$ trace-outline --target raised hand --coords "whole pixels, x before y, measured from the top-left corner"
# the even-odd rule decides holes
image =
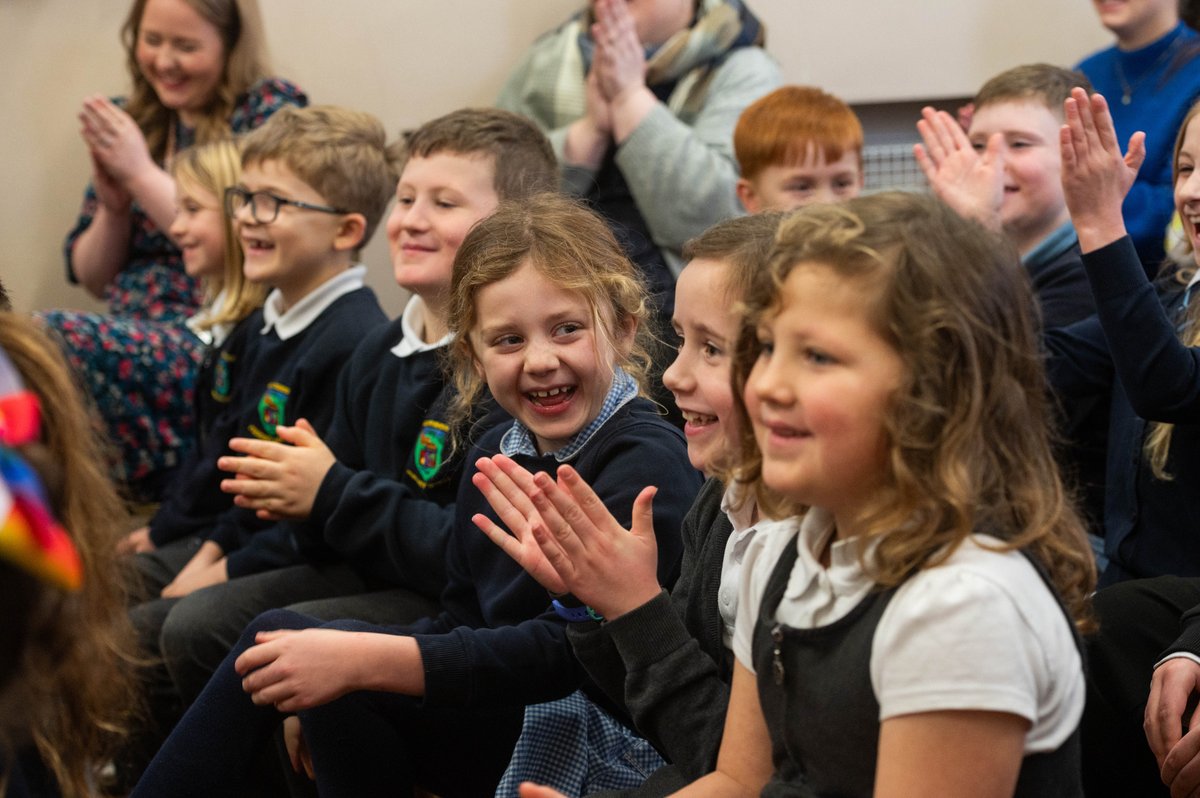
[[[645,52],[636,30],[635,24],[624,0],[598,0],[594,5],[595,21],[590,31],[595,44],[593,67],[601,93],[610,102],[616,101],[630,91],[646,88],[646,67]]]
[[[126,112],[104,96],[96,95],[86,99],[79,116],[82,126],[81,134],[91,153],[97,167],[128,193],[134,179],[148,170],[154,170],[158,168],[150,155],[146,141],[138,125]]]
[[[301,419],[292,427],[278,426],[276,431],[283,443],[234,437],[230,442],[230,448],[246,456],[224,456],[218,459],[218,468],[237,475],[233,478],[221,481],[221,490],[235,494],[234,503],[240,507],[256,510],[259,518],[276,521],[305,519],[310,515],[317,491],[336,458],[306,419]]]
[[[533,533],[546,559],[573,595],[610,620],[644,604],[658,595],[661,589],[657,580],[657,544],[654,532],[652,502],[658,488],[646,487],[634,501],[631,530],[624,529],[586,482],[568,465],[559,466],[557,483],[545,473],[534,475],[535,492],[530,497],[544,523],[533,526]]]
[[[1004,174],[1003,137],[999,132],[990,137],[983,152],[977,152],[959,123],[946,112],[927,107],[922,110],[922,118],[916,125],[924,143],[914,145],[914,155],[935,194],[960,215],[978,221],[994,231],[1001,232],[1001,209],[1004,193]]]
[[[484,514],[477,514],[471,519],[492,541],[551,593],[561,594],[569,591],[545,556],[533,533],[533,528],[543,523],[530,497],[536,490],[532,474],[507,457],[498,454],[491,458],[481,458],[476,462],[477,472],[472,477],[472,481],[492,507],[509,531],[500,527]]]
[[[1082,88],[1075,88],[1063,105],[1066,122],[1060,131],[1060,145],[1062,158],[1062,182],[1065,199],[1083,251],[1092,251],[1123,236],[1126,232],[1121,211],[1122,204],[1145,157],[1145,133],[1138,131],[1131,136],[1127,152],[1122,155],[1105,99],[1099,94],[1088,95]]]

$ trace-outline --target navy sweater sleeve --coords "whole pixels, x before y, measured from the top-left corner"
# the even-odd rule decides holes
[[[1096,299],[1098,314],[1111,354],[1116,373],[1128,399],[1138,416],[1151,421],[1191,424],[1200,423],[1200,348],[1184,346],[1176,333],[1175,320],[1169,319],[1157,291],[1144,274],[1131,240],[1126,237],[1083,257]]]
[[[306,418],[319,434],[326,432],[333,415],[337,378],[354,348],[371,329],[387,321],[371,289],[362,288],[344,295],[333,302],[304,331],[281,343],[273,335],[259,336],[263,345],[252,350],[258,361],[249,366],[259,375],[271,373],[270,378],[257,378],[245,397],[250,422],[241,434],[273,438],[275,425],[293,424],[300,418]],[[226,553],[228,575],[233,578],[280,566],[294,560],[294,545],[284,545],[283,532],[254,541],[256,534],[275,525],[258,519],[253,512],[235,507],[222,514],[208,537]],[[269,414],[262,408],[270,400],[275,402],[274,415]]]
[[[537,703],[562,697],[578,687],[581,675],[566,639],[564,622],[550,610],[546,591],[476,529],[469,519],[478,511],[496,518],[467,476],[462,479],[448,564],[449,583],[443,595],[443,615],[411,629],[422,652],[426,681],[425,702],[466,707]],[[667,582],[677,574],[680,549],[678,530],[699,485],[699,475],[691,468],[680,432],[654,415],[644,400],[634,400],[616,413],[585,446],[573,464],[621,524],[630,524],[634,499],[644,486],[652,484],[660,488],[655,500],[655,527],[660,553],[660,577]],[[496,452],[506,424],[483,436],[479,454]],[[516,458],[530,470],[552,471],[556,464],[552,458]]]

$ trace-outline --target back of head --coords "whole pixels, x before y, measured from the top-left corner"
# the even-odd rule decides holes
[[[737,123],[734,133],[734,150],[743,178],[752,179],[768,166],[797,164],[804,161],[810,149],[823,154],[827,163],[838,161],[846,151],[855,152],[861,168],[862,160],[863,130],[860,121],[851,108],[840,99],[817,88],[804,86],[784,86],[759,99],[744,110]]]
[[[751,285],[765,268],[779,227],[786,215],[779,212],[762,212],[719,222],[685,244],[681,252],[685,261],[700,259],[719,261],[728,269],[724,287],[731,302],[740,302],[749,293]]]
[[[1035,303],[1024,271],[1012,246],[928,195],[887,192],[832,205],[806,207],[783,222],[768,268],[771,279],[757,281],[748,300],[750,330],[758,318],[771,313],[785,278],[797,264],[817,263],[860,286],[869,322],[902,358],[905,374],[884,423],[891,442],[889,486],[881,494],[866,524],[880,538],[871,574],[882,584],[897,584],[914,571],[939,561],[970,533],[985,532],[1031,552],[1048,570],[1076,619],[1086,618],[1085,599],[1096,576],[1081,524],[1060,479],[1051,450],[1046,385],[1035,329]],[[744,331],[735,360],[735,382],[743,387],[757,353],[757,343]],[[752,478],[757,465],[752,454],[748,462]]]
[[[221,139],[209,143],[184,149],[172,160],[171,174],[182,188],[197,187],[213,195],[221,207],[224,231],[224,265],[221,279],[217,287],[225,291],[223,306],[212,309],[213,313],[201,323],[206,327],[224,323],[236,323],[247,316],[262,304],[266,294],[267,287],[248,282],[245,278],[242,267],[244,255],[230,217],[225,213],[223,200],[226,189],[238,185],[241,172],[241,154],[237,143],[231,139]]]
[[[13,313],[0,313],[0,345],[30,391],[38,397],[41,410],[41,440],[20,446],[16,451],[40,477],[52,512],[67,531],[79,553],[83,568],[82,589],[70,594],[31,579],[24,582],[20,597],[26,606],[24,648],[7,663],[14,684],[0,691],[0,745],[32,738],[67,794],[90,795],[97,769],[111,753],[126,720],[137,703],[131,676],[133,643],[120,582],[115,548],[125,513],[105,470],[106,458],[79,389],[57,347],[28,319]],[[19,582],[6,573],[0,575],[7,613]]]
[[[387,144],[384,127],[376,117],[368,113],[334,106],[313,106],[305,108],[286,106],[275,113],[261,126],[247,134],[242,141],[242,166],[246,167],[271,160],[283,165],[294,175],[317,191],[327,203],[343,211],[362,214],[366,220],[366,228],[358,248],[365,246],[373,234],[394,191],[398,177],[395,160]]]
[[[205,142],[228,135],[228,118],[241,95],[266,74],[268,58],[263,24],[257,0],[184,0],[192,9],[218,31],[224,48],[225,66],[221,80],[196,131],[196,141]],[[142,74],[137,62],[136,51],[142,17],[148,0],[135,0],[121,30],[121,38],[127,54],[127,67],[134,85],[126,108],[146,135],[150,152],[160,161],[164,156],[172,114],[158,99],[151,85]]]
[[[1059,119],[1063,119],[1063,105],[1073,88],[1081,87],[1090,94],[1093,90],[1087,77],[1076,71],[1043,63],[1013,67],[989,79],[980,89],[972,101],[976,110],[988,105],[1005,102],[1033,101],[1045,106]]]
[[[559,180],[558,165],[550,142],[535,124],[526,117],[500,109],[482,108],[468,108],[455,111],[433,120],[404,135],[399,170],[413,157],[426,158],[442,152],[489,158],[495,167],[494,187],[500,201],[520,199],[558,190]]]
[[[619,351],[615,343],[620,331],[636,326],[636,337],[630,354],[618,364],[643,384],[649,367],[646,292],[638,271],[622,250],[608,225],[594,212],[579,202],[554,192],[501,203],[493,214],[477,223],[463,240],[454,261],[448,325],[456,335],[450,351],[458,394],[452,416],[457,423],[465,420],[484,383],[477,371],[469,333],[477,326],[476,299],[480,290],[513,274],[527,262],[558,286],[583,295],[592,309],[598,331]]]

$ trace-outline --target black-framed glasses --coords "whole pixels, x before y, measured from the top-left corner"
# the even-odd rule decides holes
[[[284,198],[267,191],[249,192],[239,187],[227,187],[224,193],[224,205],[226,213],[232,218],[244,207],[249,206],[251,215],[255,222],[268,225],[276,220],[281,206],[288,205],[302,209],[334,214],[344,214],[350,212],[338,208],[310,203]]]

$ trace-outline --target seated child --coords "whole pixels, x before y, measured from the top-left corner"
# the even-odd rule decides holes
[[[316,429],[324,430],[332,416],[335,380],[357,342],[386,319],[372,291],[364,285],[365,267],[353,263],[381,217],[396,182],[381,123],[368,114],[331,107],[285,108],[242,140],[242,183],[225,193],[226,210],[235,220],[243,251],[246,279],[274,286],[263,307],[251,316],[237,339],[226,341],[224,351],[238,357],[228,408],[213,421],[208,435],[180,475],[186,488],[171,489],[173,500],[150,519],[149,540],[155,547],[136,556],[144,600],[130,611],[144,650],[156,658],[162,622],[179,597],[254,569],[263,561],[284,562],[295,556],[286,542],[273,547],[246,545],[268,523],[235,506],[221,490],[217,458],[228,451],[228,439],[243,434],[275,440],[278,426],[294,418],[307,418]]]
[[[986,82],[974,99],[974,110],[967,134],[949,114],[926,108],[917,126],[925,143],[915,146],[915,155],[935,193],[957,211],[1003,234],[1017,247],[1040,307],[1043,329],[1065,326],[1095,313],[1095,305],[1082,263],[1078,242],[1062,192],[1058,132],[1063,121],[1062,104],[1074,87],[1090,88],[1086,78],[1079,73],[1046,64],[1032,64],[1009,69]],[[1108,405],[1106,393],[1090,396],[1077,395],[1061,412],[1065,444],[1060,461],[1071,485],[1077,486],[1096,549],[1102,550]]]
[[[790,85],[777,89],[751,104],[743,111],[734,130],[733,145],[741,175],[736,184],[737,195],[744,208],[751,214],[766,210],[788,211],[816,201],[834,202],[858,196],[864,184],[862,156],[863,134],[861,123],[851,108],[838,98],[814,87]]]
[[[931,795],[946,796],[1079,794],[1078,724],[1085,690],[1075,624],[1085,621],[1094,571],[1080,521],[1066,497],[1049,444],[1048,408],[1029,292],[1011,254],[982,229],[921,194],[886,193],[801,210],[784,222],[768,266],[771,278],[754,284],[734,365],[735,394],[748,437],[734,474],[755,489],[760,510],[773,517],[805,507],[793,525],[755,534],[744,557],[733,645],[736,663],[716,771],[679,794],[744,794]]]
[[[226,351],[224,344],[238,325],[245,323],[262,304],[267,288],[245,280],[242,250],[230,216],[223,211],[225,190],[238,184],[241,172],[241,154],[233,140],[223,140],[191,147],[178,154],[170,165],[176,188],[176,217],[168,231],[179,245],[187,274],[199,278],[205,293],[205,303],[186,325],[205,345],[204,358],[196,377],[195,414],[196,441],[205,441],[218,413],[229,405],[238,353]],[[169,527],[175,522],[168,513],[186,508],[187,500],[177,494],[204,489],[183,478],[170,483],[158,525]],[[138,552],[152,550],[148,525],[128,533],[118,548],[123,552]]]
[[[528,707],[521,737],[496,795],[515,796],[521,781],[539,781],[575,796],[606,789],[636,789],[636,795],[665,795],[714,769],[732,669],[731,643],[740,559],[759,522],[753,497],[712,477],[705,483],[681,529],[684,551],[680,576],[668,597],[655,577],[652,539],[631,536],[610,517],[590,519],[577,506],[587,501],[588,487],[561,469],[565,489],[530,475],[500,456],[494,464],[481,460],[476,482],[502,518],[515,511],[531,519],[554,516],[555,529],[580,541],[569,549],[551,540],[545,555],[534,541],[516,539],[489,523],[481,528],[551,592],[568,593],[605,617],[603,625],[587,617],[568,626],[568,638],[589,675],[630,719],[644,740],[580,692],[559,701]],[[721,222],[684,246],[689,261],[677,281],[674,327],[681,340],[678,356],[662,377],[685,415],[689,458],[695,467],[711,477],[735,451],[738,439],[729,368],[738,328],[735,309],[767,259],[781,216],[768,213]],[[562,511],[541,502],[542,512],[533,506],[542,492]]]
[[[451,340],[447,319],[453,259],[469,229],[504,200],[521,200],[556,187],[558,169],[546,138],[529,120],[495,109],[463,109],[428,122],[407,136],[396,191],[396,203],[386,226],[396,282],[413,295],[400,318],[369,333],[355,349],[340,375],[328,434],[321,436],[301,426],[277,426],[280,442],[236,437],[229,446],[242,456],[222,456],[217,465],[235,475],[222,486],[237,493],[235,503],[281,521],[278,532],[296,541],[299,556],[286,567],[250,573],[182,598],[164,620],[159,646],[174,684],[185,703],[194,699],[246,626],[260,612],[305,601],[303,612],[328,620],[347,618],[400,625],[438,612],[437,598],[445,584],[445,547],[453,525],[455,496],[464,460],[450,455],[448,408],[454,393],[441,364]]]
[[[116,564],[115,545],[125,515],[105,469],[101,443],[73,376],[58,348],[29,319],[8,312],[0,313],[0,513],[0,794],[15,796],[30,794],[94,795],[101,767],[109,760],[138,704],[130,664],[136,657]]]
[[[458,494],[441,615],[406,627],[378,627],[359,622],[320,623],[295,613],[272,611],[253,622],[152,763],[134,795],[220,795],[242,781],[255,755],[287,713],[298,712],[319,792],[332,795],[410,794],[415,784],[443,796],[491,794],[511,754],[525,705],[567,695],[581,680],[565,637],[564,620],[552,609],[545,591],[474,528],[470,519],[489,508],[467,479]],[[700,481],[687,460],[681,434],[656,415],[652,404],[640,397],[637,375],[648,361],[639,337],[647,300],[643,285],[604,222],[594,213],[553,194],[505,204],[469,232],[456,257],[449,317],[456,397],[452,419],[465,420],[486,389],[515,420],[487,431],[473,450],[479,457],[505,453],[530,471],[545,471],[570,461],[621,523],[629,524],[643,484],[659,485],[654,525],[659,549],[659,580],[669,580],[678,568],[679,543],[676,531]]]

